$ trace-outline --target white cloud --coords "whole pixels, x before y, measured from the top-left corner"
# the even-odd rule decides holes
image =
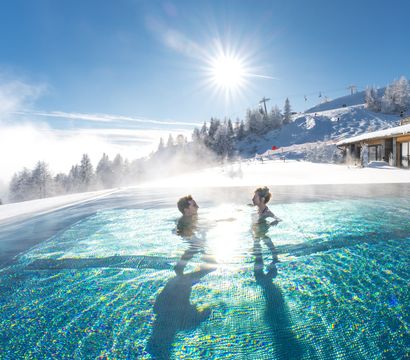
[[[184,122],[169,120],[156,120],[139,117],[133,117],[120,115],[106,114],[96,113],[98,114],[55,111],[48,112],[40,111],[15,111],[14,114],[27,116],[31,115],[38,116],[56,118],[61,118],[69,120],[80,120],[102,122],[126,121],[136,123],[143,123],[161,125],[168,125],[191,126],[201,126],[201,123],[188,122]]]
[[[0,117],[17,111],[23,107],[28,105],[35,101],[46,89],[46,85],[32,85],[20,80],[12,79],[14,80],[9,79],[4,75],[0,73]]]
[[[203,58],[206,54],[202,47],[182,33],[174,29],[168,27],[157,19],[155,18],[149,17],[146,22],[148,27],[158,38],[162,43],[171,49],[190,57]]]

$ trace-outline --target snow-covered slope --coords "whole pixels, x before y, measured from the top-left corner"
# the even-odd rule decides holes
[[[292,123],[284,126],[279,130],[272,131],[262,136],[251,136],[238,144],[238,149],[241,155],[248,157],[263,153],[274,145],[280,147],[288,147],[294,145],[310,143],[324,142],[332,144],[346,137],[356,136],[365,132],[379,130],[398,125],[400,117],[396,115],[389,115],[368,111],[363,104],[356,105],[311,113],[306,113],[295,115]]]
[[[323,111],[330,110],[357,105],[365,104],[365,91],[361,91],[354,94],[348,95],[331,100],[317,105],[305,111],[305,113],[313,113]],[[385,88],[376,89],[379,97],[383,96]]]

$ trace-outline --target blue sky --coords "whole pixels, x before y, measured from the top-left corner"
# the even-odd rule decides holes
[[[408,39],[410,32],[407,25],[410,3],[404,0],[358,1],[241,1],[144,1],[8,0],[0,2],[0,80],[4,90],[0,94],[0,105],[9,104],[7,117],[0,109],[2,120],[44,125],[56,130],[99,129],[130,129],[152,131],[149,138],[140,135],[141,144],[156,141],[160,131],[191,131],[194,123],[201,123],[215,117],[243,117],[246,109],[255,106],[263,96],[272,98],[270,105],[278,104],[281,108],[287,96],[295,110],[301,111],[320,102],[319,92],[331,98],[347,94],[347,85],[356,84],[360,90],[367,85],[383,86],[402,75],[409,77],[410,43]],[[217,56],[216,45],[242,59],[252,73],[268,77],[248,77],[246,86],[228,100],[209,83],[209,60]],[[89,118],[96,114],[106,114],[105,121]],[[117,116],[128,117],[125,121]]]

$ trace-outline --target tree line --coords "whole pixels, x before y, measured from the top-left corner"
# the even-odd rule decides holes
[[[88,155],[84,153],[80,163],[72,166],[68,174],[63,173],[59,173],[53,176],[47,163],[43,161],[38,161],[33,170],[25,168],[21,171],[14,174],[9,185],[9,198],[10,202],[17,202],[42,198],[58,195],[88,191],[119,186],[129,181],[134,174],[138,164],[134,163],[131,164],[118,153],[112,162],[107,155],[104,153],[95,170]]]
[[[197,153],[200,148],[202,152],[205,149],[217,159],[231,158],[236,155],[237,144],[252,135],[262,135],[267,133],[272,130],[279,129],[283,126],[291,122],[291,106],[288,97],[284,103],[283,113],[276,104],[267,114],[263,108],[253,109],[247,109],[244,121],[237,118],[234,124],[230,118],[226,119],[211,118],[209,124],[205,121],[201,128],[194,128],[192,135],[192,143],[190,149]],[[164,148],[168,148],[169,138],[166,146],[164,146],[164,141],[161,137],[158,148],[158,152],[162,153]]]
[[[192,142],[182,135],[177,135],[175,139],[170,134],[166,142],[161,138],[157,149],[146,158],[141,158],[130,162],[118,153],[112,161],[104,152],[95,169],[87,153],[83,154],[80,163],[73,165],[68,173],[60,173],[53,175],[47,163],[39,160],[33,169],[25,168],[14,174],[10,182],[8,198],[10,202],[16,202],[44,198],[52,196],[103,189],[134,184],[146,180],[150,180],[167,175],[174,175],[206,166],[226,158],[231,158],[236,154],[236,144],[253,134],[260,135],[272,130],[278,129],[291,121],[291,111],[290,102],[286,98],[283,114],[278,106],[274,106],[266,115],[262,108],[247,110],[244,120],[237,119],[234,124],[230,119],[221,120],[213,117],[207,125],[206,121],[200,129],[195,128],[192,135]]]

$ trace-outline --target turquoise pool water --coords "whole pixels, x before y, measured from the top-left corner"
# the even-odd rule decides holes
[[[188,247],[188,242],[175,231],[178,214],[175,207],[136,209],[108,209],[95,212],[58,231],[53,236],[20,254],[14,263],[0,270],[0,359],[347,359],[402,359],[410,356],[409,326],[410,200],[401,198],[383,198],[379,199],[339,200],[272,205],[271,210],[284,221],[260,234],[251,227],[253,208],[232,203],[203,206],[193,236],[201,240],[205,254],[196,254],[186,265],[183,275],[176,276],[173,268]],[[264,242],[268,238],[273,242],[279,262],[271,265],[272,255]],[[255,251],[255,240],[260,239],[262,255]],[[216,265],[204,263],[208,255],[216,260]]]

